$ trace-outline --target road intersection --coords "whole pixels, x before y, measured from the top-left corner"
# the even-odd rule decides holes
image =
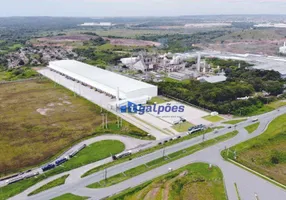
[[[267,200],[271,199],[280,200],[284,200],[286,196],[286,191],[283,189],[239,167],[224,160],[220,155],[220,151],[227,147],[230,147],[259,135],[264,132],[270,122],[278,116],[286,112],[286,107],[256,117],[261,121],[258,128],[253,134],[248,134],[244,128],[246,126],[254,122],[250,120],[240,123],[231,129],[224,128],[217,133],[212,132],[205,135],[205,139],[211,139],[227,133],[235,129],[240,133],[233,138],[190,155],[167,164],[130,179],[107,188],[95,189],[89,189],[85,186],[104,179],[104,172],[100,171],[84,178],[79,178],[69,182],[61,186],[51,189],[30,197],[26,197],[28,193],[32,192],[31,188],[16,196],[10,199],[20,200],[21,199],[51,199],[66,193],[72,193],[78,195],[91,197],[91,199],[100,199],[122,191],[128,188],[133,187],[164,174],[168,173],[168,168],[177,169],[188,164],[196,162],[206,162],[218,166],[223,171],[225,185],[229,199],[238,199],[234,185],[236,183],[240,193],[241,199],[255,199],[255,195],[258,195],[259,200]],[[107,169],[109,177],[120,173],[161,157],[162,157],[162,149],[138,158],[114,166]],[[197,137],[173,145],[168,147],[164,150],[166,155],[173,153],[202,142],[202,137]],[[40,186],[35,185],[33,189]]]

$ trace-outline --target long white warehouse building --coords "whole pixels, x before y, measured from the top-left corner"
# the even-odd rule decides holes
[[[97,90],[105,93],[115,97],[119,96],[120,100],[139,98],[143,96],[153,97],[158,95],[158,91],[157,86],[149,84],[130,78],[96,67],[78,61],[72,60],[63,60],[59,61],[50,61],[48,68],[67,77],[71,78]]]

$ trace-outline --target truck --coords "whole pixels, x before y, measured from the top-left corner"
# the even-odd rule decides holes
[[[120,159],[121,158],[126,157],[132,154],[132,151],[126,151],[128,152],[124,152],[117,155],[113,155],[112,158],[114,160]]]
[[[76,154],[87,146],[88,145],[84,144],[81,146],[76,150],[69,154],[70,159],[71,158],[75,156]]]
[[[43,172],[54,168],[55,166],[56,165],[51,163],[49,164],[48,164],[44,166],[41,168]]]
[[[200,125],[194,126],[188,129],[188,134],[192,134],[196,132],[201,131],[206,129],[206,126],[201,124]]]
[[[36,173],[31,173],[23,177],[26,179],[39,175],[39,172],[34,172]]]
[[[24,177],[22,176],[17,176],[17,177],[7,180],[6,183],[9,184],[15,183],[24,179]]]
[[[62,158],[55,161],[55,163],[57,166],[60,165],[65,162],[69,160],[65,157],[66,158]]]

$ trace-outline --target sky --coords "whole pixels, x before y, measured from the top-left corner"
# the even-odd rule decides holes
[[[135,16],[169,16],[192,15],[213,15],[236,14],[286,14],[286,0],[0,0],[0,16],[4,17],[11,16],[55,16],[96,17]]]

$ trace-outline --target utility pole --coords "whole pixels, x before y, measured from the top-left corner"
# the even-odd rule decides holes
[[[105,126],[104,114],[100,115],[102,116],[102,124],[104,130]]]
[[[76,81],[74,84],[74,97],[76,97]]]
[[[107,118],[107,114],[105,114],[106,120],[106,130],[108,127],[107,126],[108,122]]]
[[[163,149],[163,153],[162,151],[163,155],[163,159],[165,156],[165,146]]]
[[[117,123],[118,129],[120,126],[119,121],[119,117],[117,115]]]
[[[202,141],[204,142],[205,140],[205,132],[203,135]]]
[[[255,194],[255,199],[258,200],[259,200],[258,196],[255,192],[254,196]]]
[[[107,181],[107,169],[105,167],[104,172],[104,178],[106,184]]]

